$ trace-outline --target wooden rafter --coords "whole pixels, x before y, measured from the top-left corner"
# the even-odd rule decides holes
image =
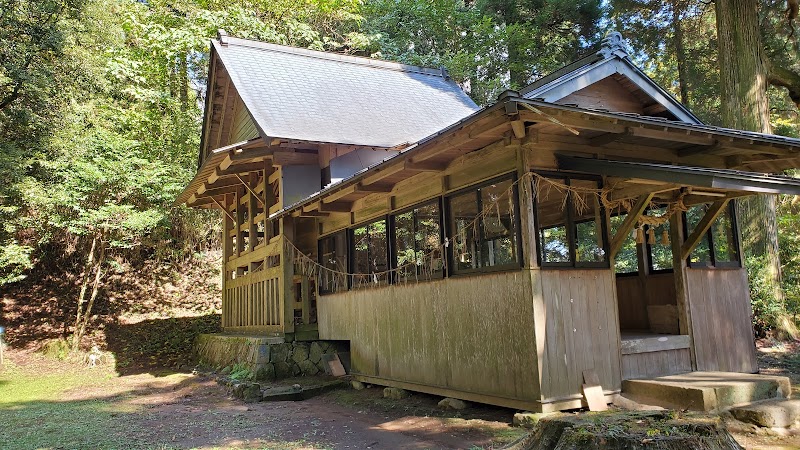
[[[239,174],[234,175],[248,191],[252,197],[256,199],[265,207],[267,206],[265,201],[255,192],[249,184],[243,180]]]
[[[650,192],[639,197],[634,205],[628,213],[627,216],[611,240],[609,252],[611,258],[614,258],[618,252],[622,247],[625,240],[630,232],[632,231],[638,220],[647,208],[655,194],[654,192]]]
[[[611,132],[605,133],[595,137],[588,139],[588,145],[595,147],[601,147],[611,143],[622,139],[627,136],[631,135],[629,127],[625,129],[622,133],[615,133]]]
[[[235,222],[235,219],[231,213],[217,200],[213,197],[210,197],[213,202],[218,206],[229,219]]]
[[[729,197],[713,202],[703,217],[689,236],[688,235],[681,247],[681,258],[684,259],[693,251],[702,239],[705,234],[712,225],[716,219],[725,209],[731,199]]]

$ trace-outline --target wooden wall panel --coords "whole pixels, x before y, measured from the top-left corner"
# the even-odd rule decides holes
[[[752,373],[758,371],[751,320],[752,311],[750,303],[747,276],[744,269],[727,270],[723,269],[687,269],[687,288],[697,366],[698,371],[723,371]]]
[[[514,271],[368,289],[323,296],[318,299],[320,339],[350,340],[352,372],[357,374],[460,391],[533,402],[539,400],[533,307],[530,272]]]
[[[640,276],[624,276],[622,277],[616,277],[616,288],[618,299],[618,305],[620,326],[622,330],[647,330],[649,327],[645,290]]]
[[[614,284],[614,275],[611,270],[542,270],[541,275],[542,290],[546,313],[546,334],[536,338],[545,339],[545,351],[542,372],[542,395],[545,402],[580,397],[584,370],[595,370],[605,391],[620,390],[620,340]]]
[[[650,378],[689,372],[691,371],[691,360],[689,348],[670,350],[641,353],[622,355],[622,379]]]

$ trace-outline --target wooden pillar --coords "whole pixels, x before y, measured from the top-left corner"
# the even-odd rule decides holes
[[[223,224],[222,235],[223,249],[222,268],[221,272],[222,278],[222,316],[221,320],[223,330],[230,325],[230,299],[227,292],[227,286],[230,275],[227,266],[228,261],[233,252],[233,239],[231,235],[234,225],[228,210],[232,202],[231,197],[236,197],[231,195],[225,195],[222,205],[227,211],[222,211]]]
[[[691,361],[692,369],[696,370],[697,366],[694,341],[692,329],[691,312],[691,307],[689,299],[687,281],[687,265],[686,258],[682,257],[681,250],[684,243],[684,219],[682,213],[677,213],[670,217],[670,236],[673,259],[673,268],[675,283],[676,300],[679,319],[679,330],[681,335],[689,335]]]
[[[283,302],[282,313],[282,320],[284,333],[292,333],[295,331],[294,326],[294,310],[293,279],[294,273],[293,262],[286,242],[281,247],[282,285],[283,293],[282,298]],[[294,242],[294,229],[293,218],[287,216],[280,219],[280,233],[284,240],[290,242]]]
[[[235,225],[236,243],[236,255],[239,256],[245,251],[242,227],[244,220],[244,207],[242,203],[242,198],[245,191],[245,187],[239,187],[236,192],[235,201],[236,221]]]
[[[260,203],[258,199],[254,194],[258,178],[258,172],[251,172],[249,175],[248,184],[250,188],[250,193],[248,203],[248,251],[254,251],[254,250],[258,243],[257,234],[257,224],[255,220],[255,217]]]
[[[538,268],[538,261],[536,251],[536,246],[537,232],[535,226],[534,192],[532,190],[532,180],[529,175],[530,169],[529,155],[531,150],[529,146],[525,145],[518,145],[516,149],[517,161],[517,171],[519,198],[519,214],[520,214],[522,253],[521,257],[524,268],[529,269]]]

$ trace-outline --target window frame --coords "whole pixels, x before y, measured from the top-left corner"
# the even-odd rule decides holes
[[[324,241],[331,239],[335,242],[336,236],[341,234],[344,235],[345,261],[346,270],[349,271],[350,257],[350,236],[349,229],[343,229],[327,234],[318,238],[317,247],[317,263],[324,267],[327,267],[323,259],[323,254],[322,247]],[[329,295],[349,291],[351,288],[350,276],[347,276],[345,282],[345,286],[342,290],[336,291],[331,291],[323,288],[324,284],[317,282],[318,290],[319,295]]]
[[[731,200],[726,207],[730,216],[731,229],[736,250],[736,261],[717,261],[715,249],[715,240],[712,231],[713,227],[713,223],[706,232],[705,236],[708,240],[710,261],[699,262],[691,263],[691,253],[687,256],[686,261],[687,267],[695,269],[739,269],[743,267],[742,261],[741,246],[735,204],[735,200]],[[682,212],[684,237],[689,236],[688,225],[688,221],[686,216],[686,212]]]
[[[447,248],[447,277],[485,273],[508,271],[520,269],[523,265],[521,234],[521,224],[519,200],[519,187],[517,181],[516,173],[512,172],[450,192],[443,196],[444,207],[442,211],[447,234],[451,236],[451,244]],[[473,192],[478,205],[479,215],[482,210],[482,201],[479,194],[480,189],[490,185],[499,183],[509,180],[512,184],[512,191],[514,212],[514,231],[513,236],[515,241],[516,261],[508,264],[485,266],[468,269],[457,269],[455,259],[455,246],[452,238],[455,234],[454,228],[455,224],[451,217],[451,202],[453,197],[457,197],[469,192]],[[482,259],[482,250],[484,239],[484,231],[483,220],[478,223],[480,244],[478,256]]]
[[[388,215],[389,258],[392,271],[399,267],[397,257],[396,234],[396,217],[429,205],[436,205],[438,209],[439,241],[440,245],[444,242],[445,236],[445,221],[443,203],[443,197],[439,196],[396,211]],[[449,261],[447,260],[447,249],[442,253],[442,269],[439,274],[432,276],[419,276],[418,281],[425,281],[442,279],[447,276],[447,270]],[[396,271],[392,273],[391,284],[399,284],[398,275]]]
[[[386,245],[385,249],[386,255],[386,270],[391,270],[391,244],[389,224],[389,214],[379,216],[352,226],[346,229],[348,246],[348,273],[355,274],[355,230],[361,228],[366,227],[384,220],[386,233]],[[378,287],[387,286],[393,284],[391,272],[386,280],[377,283],[374,287]],[[348,290],[353,290],[352,279],[348,275]],[[373,272],[371,272],[363,275],[369,275]],[[363,289],[366,287],[361,287],[358,289]],[[369,260],[369,251],[367,254]]]
[[[610,243],[608,227],[609,227],[606,211],[603,205],[599,204],[601,220],[601,233],[603,237],[603,250],[605,254],[605,261],[599,262],[577,262],[577,244],[576,227],[577,223],[574,219],[574,206],[571,197],[567,197],[566,220],[567,240],[569,247],[570,262],[545,262],[540,234],[541,229],[539,222],[539,204],[536,189],[531,189],[534,194],[533,202],[535,233],[534,239],[536,244],[537,262],[542,269],[610,269],[609,247]],[[585,174],[570,174],[557,172],[539,171],[531,171],[536,174],[543,177],[563,180],[570,187],[572,179],[596,182],[599,190],[603,187],[602,177]]]

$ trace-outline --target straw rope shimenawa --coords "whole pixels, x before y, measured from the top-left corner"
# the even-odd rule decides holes
[[[442,256],[451,243],[466,243],[466,235],[446,237],[438,246],[409,262],[388,270],[365,273],[354,273],[328,268],[304,253],[291,242],[283,236],[277,241],[269,245],[268,249],[282,242],[291,261],[302,275],[331,281],[334,289],[343,288],[348,285],[353,287],[386,284],[393,278],[399,282],[420,281],[428,279],[435,273],[447,268],[447,259]],[[553,190],[563,196],[562,211],[567,207],[567,197],[570,197],[578,215],[589,208],[589,199],[591,195],[609,212],[628,213],[634,204],[633,199],[611,200],[610,195],[615,187],[593,188],[569,185],[552,178],[529,172],[511,183],[505,191],[487,204],[473,220],[461,228],[461,230],[477,229],[476,225],[487,218],[495,215],[500,216],[500,203],[505,199],[513,203],[513,193],[516,186],[525,181],[530,181],[536,197],[547,198]],[[683,198],[689,193],[684,191],[675,201],[668,203],[666,211],[660,215],[642,215],[638,220],[638,225],[635,231],[637,244],[643,242],[643,227],[648,224],[652,229],[667,222],[672,215],[688,210]],[[656,209],[663,207],[652,203],[651,208]],[[510,207],[511,215],[515,208]],[[253,271],[260,270],[263,265]]]

